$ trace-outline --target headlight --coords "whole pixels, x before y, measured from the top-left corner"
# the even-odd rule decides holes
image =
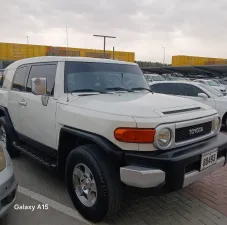
[[[164,148],[168,146],[171,140],[172,135],[170,130],[166,128],[162,128],[164,129],[161,129],[158,133],[156,138],[157,144],[159,147]]]
[[[219,131],[221,127],[221,121],[220,117],[215,117],[214,121],[213,122],[213,131],[215,132],[219,132]]]
[[[3,149],[1,143],[0,145],[0,172],[4,170],[6,167],[6,159],[5,158]]]

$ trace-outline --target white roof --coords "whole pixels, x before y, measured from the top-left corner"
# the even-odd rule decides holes
[[[206,81],[210,81],[212,79],[194,79],[197,80]]]
[[[33,63],[52,62],[68,61],[87,62],[93,62],[106,63],[123,64],[136,65],[138,64],[124,61],[108,59],[97,58],[85,57],[73,57],[55,56],[42,56],[40,57],[34,57],[18,60],[9,65],[7,68],[8,69],[16,68],[21,65],[26,64]]]
[[[180,81],[182,80],[178,80],[174,81],[159,81],[154,83],[154,84],[163,83],[179,83],[183,84],[187,83],[190,84],[194,84],[198,85],[198,83],[193,81],[184,80]],[[151,85],[153,85],[152,83]]]
[[[156,74],[146,74],[146,73],[143,75],[150,76],[160,76],[162,75]]]

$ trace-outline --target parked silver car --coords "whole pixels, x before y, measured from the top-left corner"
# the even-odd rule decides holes
[[[14,203],[16,198],[16,194],[18,183],[16,178],[15,178],[13,165],[4,143],[0,142],[0,218],[1,218],[10,210]]]

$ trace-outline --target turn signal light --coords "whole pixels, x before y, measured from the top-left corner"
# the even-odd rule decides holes
[[[134,143],[153,143],[154,141],[155,131],[156,133],[155,129],[149,129],[131,128],[118,128],[114,131],[114,135],[115,139],[121,142]]]

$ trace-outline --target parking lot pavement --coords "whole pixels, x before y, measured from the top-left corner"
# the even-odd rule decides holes
[[[123,203],[119,214],[114,218],[106,220],[99,225],[111,224],[110,225],[172,225],[227,225],[227,215],[225,209],[227,202],[227,166],[200,181],[193,184],[187,188],[178,192],[174,192],[164,196],[156,197],[141,195],[132,190],[127,192],[125,202]],[[36,207],[35,211],[27,210],[17,210],[13,209],[10,213],[0,224],[5,225],[14,225],[27,224],[42,225],[79,224],[84,225],[89,223],[82,218],[75,210],[68,196],[64,183],[61,179],[30,159],[22,155],[19,159],[13,160],[15,168],[16,175],[19,180],[18,196],[15,205],[27,205]],[[44,209],[36,209],[40,204]],[[45,209],[46,205],[49,209]]]
[[[64,225],[68,224],[73,225],[81,225],[86,224],[76,219],[50,207],[20,193],[18,193],[17,198],[17,202],[16,200],[15,207],[17,209],[11,210],[13,211],[1,221],[0,222],[1,225],[34,225]],[[26,206],[30,206],[34,207],[32,209],[22,210],[18,209],[18,207],[23,205]]]
[[[206,204],[217,210],[227,216],[227,166],[223,167],[225,168],[222,168],[201,180],[193,184],[186,189],[187,193],[195,197]]]

